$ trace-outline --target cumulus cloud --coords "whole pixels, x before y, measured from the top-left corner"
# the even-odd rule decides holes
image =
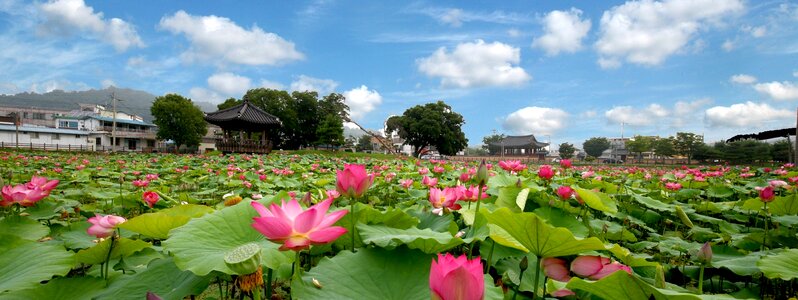
[[[263,79],[261,81],[259,86],[263,88],[279,90],[284,90],[285,86],[281,83]]]
[[[480,39],[472,43],[459,43],[450,54],[445,47],[441,47],[428,57],[418,59],[417,62],[419,71],[431,77],[441,77],[441,85],[445,87],[455,87],[464,88],[486,86],[515,86],[520,85],[530,80],[531,76],[522,68],[514,65],[520,63],[520,49],[498,42],[486,43]]]
[[[353,119],[358,120],[368,113],[374,110],[382,101],[382,96],[375,90],[369,90],[367,86],[361,85],[360,87],[349,90],[343,93],[345,99],[345,103],[350,107],[350,117]]]
[[[212,89],[224,95],[240,97],[244,95],[251,86],[251,82],[250,78],[227,72],[221,73],[214,74],[207,79],[208,86]]]
[[[290,84],[290,89],[293,91],[314,91],[318,92],[322,96],[330,93],[334,91],[338,84],[337,82],[331,79],[323,79],[315,78],[304,75],[300,75],[298,79],[294,81]]]
[[[630,1],[604,12],[600,22],[600,38],[594,45],[600,56],[599,65],[604,68],[618,67],[622,61],[645,65],[659,65],[668,57],[682,50],[695,35],[699,31],[717,23],[724,18],[740,13],[744,10],[743,0],[666,0],[662,1],[640,0]]]
[[[741,84],[751,84],[756,82],[757,78],[751,75],[745,74],[736,74],[738,75],[733,75],[730,79],[731,82]]]
[[[765,36],[767,32],[767,28],[764,26],[744,26],[740,29],[744,32],[749,33],[752,37],[756,38],[760,38]]]
[[[591,22],[589,19],[581,20],[582,11],[572,7],[569,11],[565,11],[553,10],[544,17],[544,35],[534,40],[532,46],[538,48],[544,49],[548,55],[553,56],[561,52],[572,53],[582,49],[582,40],[587,34],[591,27]]]
[[[556,132],[564,127],[568,119],[568,113],[560,109],[555,108],[539,107],[531,106],[533,107],[525,107],[510,114],[504,119],[503,126],[507,130],[519,135],[531,134],[542,135],[547,135]]]
[[[213,16],[193,16],[181,10],[171,16],[163,17],[160,21],[160,27],[174,34],[183,34],[191,42],[191,47],[181,56],[189,62],[212,60],[247,65],[278,65],[297,60],[303,59],[304,55],[296,50],[294,43],[287,41],[274,33],[267,32],[254,25],[248,30],[241,27],[228,18]]]
[[[712,100],[708,98],[704,98],[693,101],[678,101],[674,104],[673,115],[671,119],[671,127],[676,128],[681,128],[691,123],[695,123],[701,119],[700,113],[704,107],[710,104]]]
[[[733,50],[735,46],[734,42],[730,40],[726,39],[728,40],[725,40],[721,47],[724,51],[729,52]]]
[[[101,81],[101,87],[103,88],[107,88],[116,85],[114,81],[111,79],[105,79]]]
[[[798,100],[798,86],[794,83],[785,81],[779,82],[773,81],[775,82],[759,83],[754,85],[754,89],[763,94],[767,95],[773,99],[778,100]]]
[[[37,7],[44,17],[45,21],[39,28],[41,33],[54,35],[71,34],[75,32],[88,32],[94,34],[96,38],[111,44],[119,51],[124,51],[131,47],[144,47],[144,44],[133,26],[129,23],[117,18],[113,18],[105,20],[102,12],[94,12],[93,8],[86,5],[83,0],[57,0],[39,4]]]
[[[194,87],[189,90],[189,98],[196,102],[207,102],[215,104],[220,103],[227,98],[217,92],[205,88],[199,87]]]
[[[776,109],[765,103],[756,103],[749,101],[748,102],[735,104],[727,107],[723,106],[717,106],[707,109],[705,113],[706,121],[710,127],[762,127],[763,124],[790,121],[794,116],[790,110],[784,109]]]
[[[662,119],[670,115],[670,111],[664,107],[658,104],[651,104],[644,108],[640,109],[629,106],[618,106],[604,112],[608,122],[614,124],[625,123],[634,126],[646,126],[656,124]]]

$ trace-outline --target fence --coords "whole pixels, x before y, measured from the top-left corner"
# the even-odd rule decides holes
[[[28,143],[20,143],[0,142],[0,148],[10,148],[31,150],[52,151],[93,151],[92,147],[85,145],[64,145],[60,144]]]

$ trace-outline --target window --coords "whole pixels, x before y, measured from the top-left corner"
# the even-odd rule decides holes
[[[52,140],[60,140],[60,134],[54,134]]]
[[[75,138],[78,139],[80,138],[80,135],[75,135]]]
[[[37,132],[31,132],[30,135],[31,135],[31,139],[38,139],[39,137],[39,133]]]
[[[32,119],[41,120],[45,120],[46,118],[44,113],[32,113]]]
[[[77,129],[78,127],[78,122],[76,121],[65,121],[61,120],[58,124],[59,124],[58,128],[64,128]]]
[[[102,138],[100,137],[96,137],[95,140],[96,146],[101,146],[102,144]]]
[[[28,112],[23,112],[23,118],[26,119],[28,118]]]

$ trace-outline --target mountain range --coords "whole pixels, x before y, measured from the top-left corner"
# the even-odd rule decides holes
[[[153,118],[150,113],[150,108],[156,96],[145,91],[110,86],[110,87],[98,90],[72,91],[55,90],[41,94],[29,92],[25,92],[12,95],[0,95],[0,106],[25,107],[71,110],[79,108],[79,104],[97,104],[104,105],[110,109],[112,105],[112,94],[117,100],[117,110],[136,115],[142,116],[147,122],[151,122]],[[205,112],[217,111],[216,105],[208,102],[193,102]]]

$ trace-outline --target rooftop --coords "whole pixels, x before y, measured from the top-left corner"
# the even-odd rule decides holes
[[[208,122],[226,129],[255,129],[251,127],[253,126],[275,125],[280,126],[281,122],[278,118],[264,111],[256,106],[245,100],[239,105],[229,108],[206,114],[205,119]]]
[[[84,135],[89,135],[89,131],[76,130],[72,129],[66,129],[45,127],[29,126],[24,125],[19,127],[19,132],[29,132],[48,133],[61,134]],[[0,124],[0,131],[16,131],[17,129],[15,125]]]
[[[528,146],[533,145],[537,148],[548,146],[550,144],[537,141],[534,135],[530,134],[531,135],[517,136],[508,136],[504,137],[501,141],[497,142],[489,143],[494,146],[513,147],[524,147]]]

